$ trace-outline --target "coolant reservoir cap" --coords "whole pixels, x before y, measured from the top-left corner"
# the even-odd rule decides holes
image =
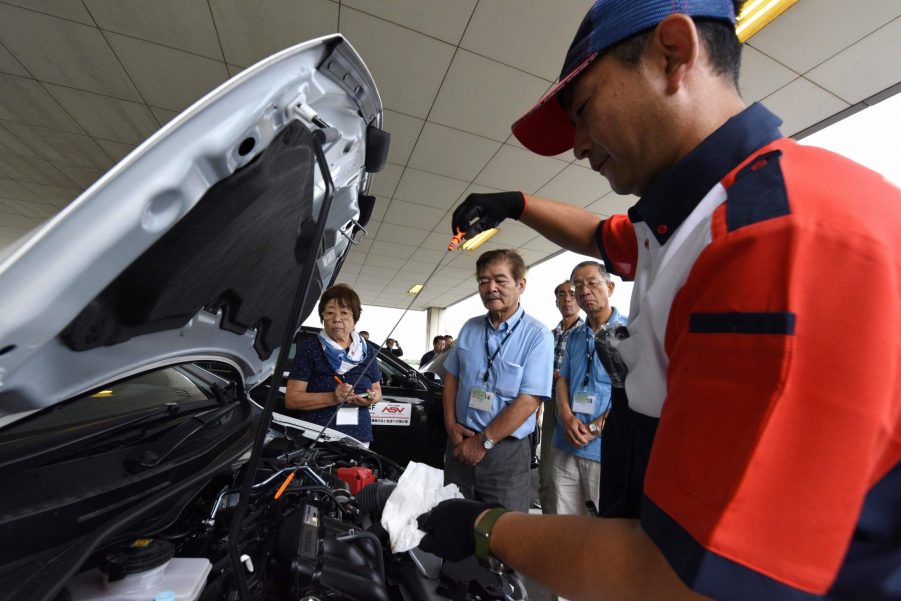
[[[106,555],[100,569],[107,574],[110,582],[123,579],[130,574],[143,572],[160,566],[171,560],[174,555],[175,548],[170,542],[160,539],[136,539],[113,550]]]

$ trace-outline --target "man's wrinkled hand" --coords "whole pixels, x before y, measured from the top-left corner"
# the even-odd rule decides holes
[[[450,499],[440,503],[428,512],[421,515],[417,518],[419,529],[427,534],[418,545],[422,550],[439,556],[450,561],[459,561],[475,553],[474,527],[477,519],[485,510],[500,506],[466,499]]]
[[[474,193],[468,196],[454,212],[452,218],[452,235],[462,230],[468,239],[481,232],[498,226],[503,220],[508,218],[517,219],[522,215],[525,205],[524,195],[520,192],[500,192],[485,194]]]
[[[470,436],[462,439],[462,441],[453,448],[453,455],[457,460],[470,466],[474,466],[481,462],[487,452],[479,438],[474,436]]]
[[[563,419],[564,425],[564,435],[570,445],[577,447],[583,447],[587,445],[593,437],[585,424],[574,415],[570,415]]]
[[[456,448],[464,439],[472,437],[476,434],[474,431],[456,422],[452,423],[447,429],[448,436],[451,442],[452,447]]]

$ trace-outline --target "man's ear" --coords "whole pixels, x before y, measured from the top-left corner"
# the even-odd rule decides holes
[[[526,278],[524,277],[519,280],[518,286],[520,294],[521,294],[525,291],[526,283]]]
[[[697,30],[693,21],[689,16],[682,14],[673,14],[661,21],[655,29],[651,44],[655,45],[655,50],[660,54],[665,71],[666,85],[666,92],[673,93],[679,91],[689,73],[697,63],[700,51],[700,43]]]

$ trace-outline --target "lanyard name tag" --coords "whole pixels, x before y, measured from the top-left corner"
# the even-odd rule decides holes
[[[336,420],[336,425],[342,425],[347,426],[358,425],[359,411],[357,407],[342,407],[338,409]]]
[[[593,414],[596,406],[596,396],[585,392],[575,392],[573,399],[573,406],[572,411],[578,413]]]
[[[471,390],[471,394],[469,400],[469,408],[485,412],[490,412],[493,407],[494,394],[493,393],[482,388],[475,387]]]

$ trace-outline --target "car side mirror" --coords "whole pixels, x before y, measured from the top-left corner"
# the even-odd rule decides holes
[[[426,377],[439,384],[443,383],[442,379],[437,373],[429,371],[425,372],[423,372]]]

